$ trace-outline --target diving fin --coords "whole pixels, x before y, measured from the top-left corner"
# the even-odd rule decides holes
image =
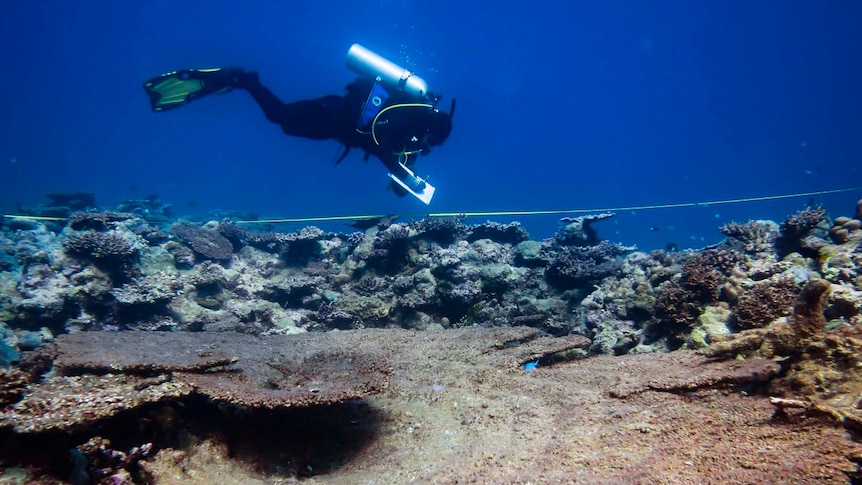
[[[153,111],[162,111],[179,107],[192,101],[211,94],[224,93],[229,91],[237,85],[237,78],[244,71],[235,68],[229,69],[213,68],[211,69],[188,69],[169,72],[153,78],[145,82],[143,86],[149,97]]]

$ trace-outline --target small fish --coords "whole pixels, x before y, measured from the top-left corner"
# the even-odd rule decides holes
[[[539,360],[536,360],[532,362],[528,362],[523,365],[523,369],[527,372],[532,372],[539,364]]]

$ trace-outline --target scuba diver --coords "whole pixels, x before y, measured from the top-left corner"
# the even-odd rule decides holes
[[[431,147],[442,144],[450,135],[455,104],[454,98],[448,114],[436,108],[441,96],[431,93],[423,79],[383,58],[358,44],[354,44],[348,51],[347,66],[361,76],[346,87],[347,92],[344,96],[330,95],[315,99],[284,103],[260,82],[257,72],[239,68],[187,69],[164,74],[143,83],[153,110],[157,112],[176,108],[210,94],[225,93],[235,89],[245,89],[259,105],[268,120],[280,125],[285,134],[313,139],[336,139],[346,147],[336,163],[342,162],[353,147],[364,149],[366,162],[371,155],[378,157],[388,170],[394,192],[400,196],[411,194],[426,204],[430,203],[436,188],[410,170],[419,155],[429,153]]]

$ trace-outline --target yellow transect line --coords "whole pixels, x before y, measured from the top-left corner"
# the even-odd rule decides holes
[[[232,222],[240,224],[320,222],[327,222],[370,219],[389,217],[429,217],[433,218],[454,217],[482,217],[551,215],[649,210],[694,207],[701,207],[795,198],[859,191],[862,187],[847,188],[786,194],[696,202],[671,203],[665,204],[613,207],[581,209],[551,210],[517,211],[454,212],[399,214],[377,214],[333,216],[248,220],[237,220]],[[26,215],[3,214],[4,218],[44,221],[61,221],[69,218],[63,217],[33,216]]]
[[[583,213],[612,212],[663,209],[718,205],[806,197],[862,190],[862,186],[852,188],[836,189],[799,193],[754,197],[697,202],[674,203],[666,204],[616,207],[581,209],[554,210],[518,211],[457,212],[446,212],[422,214],[398,214],[399,217],[421,216],[428,217],[477,217],[510,216],[555,215]],[[285,223],[354,220],[368,219],[393,216],[391,213],[387,215],[367,215],[280,219],[273,219],[250,221],[233,221],[237,223]]]
[[[3,217],[13,219],[31,220],[52,221],[63,221],[68,219],[68,217],[56,217],[40,216],[20,215],[8,214],[4,214]]]

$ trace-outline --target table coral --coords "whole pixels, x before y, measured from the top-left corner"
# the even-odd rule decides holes
[[[149,403],[171,400],[194,394],[237,405],[268,408],[317,405],[346,401],[381,392],[387,387],[392,369],[381,354],[355,351],[350,342],[324,335],[256,337],[231,333],[137,332],[83,332],[57,338],[56,373],[26,392],[23,399],[0,411],[0,428],[10,427],[21,433],[74,429]]]
[[[516,245],[522,242],[530,240],[529,234],[518,221],[506,224],[502,224],[490,221],[484,223],[470,227],[465,238],[467,241],[472,242],[481,239],[488,239],[498,243]]]
[[[182,223],[172,226],[171,231],[179,238],[198,254],[207,259],[218,261],[230,261],[233,256],[233,246],[227,238],[214,230],[202,228],[191,224]]]
[[[603,241],[591,246],[563,246],[553,252],[548,269],[545,274],[548,281],[556,287],[564,290],[579,288],[587,288],[598,283],[604,278],[615,273],[621,268],[622,264],[618,257],[633,250],[632,248],[614,244]]]

